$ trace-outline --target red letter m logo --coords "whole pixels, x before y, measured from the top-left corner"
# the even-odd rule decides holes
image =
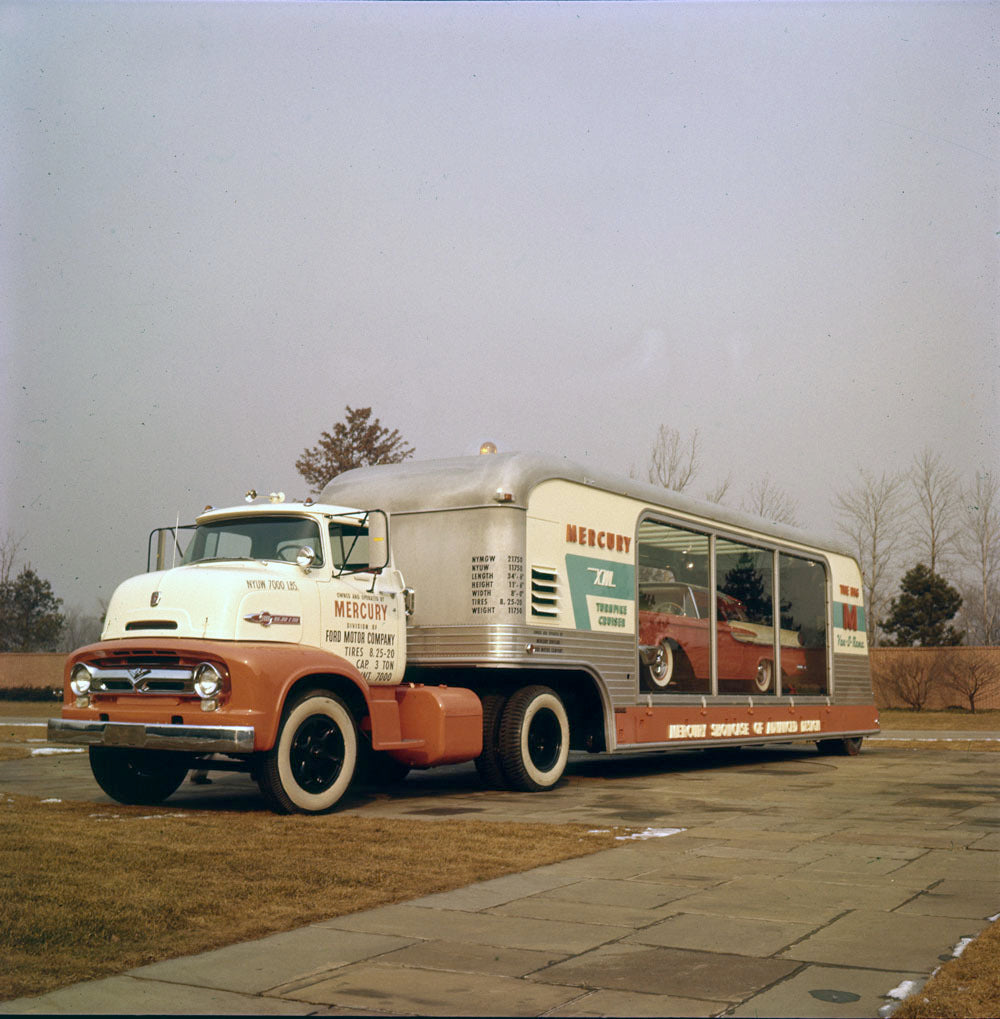
[[[843,607],[843,628],[848,630],[857,631],[858,627],[858,615],[857,606],[844,604]]]

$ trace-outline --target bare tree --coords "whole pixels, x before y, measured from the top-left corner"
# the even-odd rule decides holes
[[[966,618],[977,641],[989,645],[1000,643],[1000,600],[997,595],[1000,584],[1000,475],[989,473],[977,474],[975,485],[963,494],[964,505],[958,544],[961,559],[969,568],[974,578],[966,600]]]
[[[730,473],[712,489],[707,492],[705,497],[707,501],[718,504],[723,503],[728,493],[732,483],[732,474]]]
[[[798,526],[796,501],[786,492],[774,484],[766,474],[751,486],[749,498],[741,503],[741,508],[762,518],[777,523]]]
[[[960,488],[956,472],[945,464],[941,455],[927,446],[913,461],[908,476],[915,498],[913,505],[910,534],[913,550],[913,559],[928,566],[933,573],[943,574],[955,549],[959,529],[958,512],[960,501]]]
[[[24,541],[24,535],[17,539],[8,529],[0,541],[0,584],[6,584],[11,580],[14,566],[19,552]]]
[[[870,646],[879,646],[879,626],[891,596],[889,588],[900,544],[901,522],[905,509],[903,475],[883,473],[878,477],[862,468],[858,473],[858,479],[848,491],[838,494],[834,500],[834,509],[838,515],[837,528],[848,539],[861,567],[865,597],[868,639]]]
[[[649,458],[648,478],[651,483],[660,485],[673,491],[682,492],[691,484],[701,467],[699,452],[699,433],[696,428],[688,442],[683,441],[680,431],[660,424]]]
[[[80,647],[100,640],[102,628],[102,619],[95,616],[86,615],[79,610],[74,608],[66,611],[64,615],[64,627],[58,647],[58,651],[70,652]]]
[[[912,710],[921,711],[929,699],[934,686],[933,660],[930,656],[892,653],[892,657],[879,662],[878,677],[884,690],[890,697],[886,706],[891,707],[901,703]]]
[[[945,653],[944,660],[939,663],[942,684],[961,696],[968,702],[970,713],[976,713],[976,698],[989,692],[1000,680],[994,665],[987,652],[976,649],[955,649]]]

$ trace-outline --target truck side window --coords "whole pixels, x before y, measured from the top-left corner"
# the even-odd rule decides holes
[[[332,558],[334,569],[339,571],[366,570],[369,565],[369,544],[367,527],[346,523],[333,522],[329,526]]]

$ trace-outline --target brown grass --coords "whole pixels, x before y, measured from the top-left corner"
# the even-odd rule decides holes
[[[866,745],[866,752],[869,748],[937,752],[1000,752],[1000,741],[993,741],[970,739],[953,740],[941,739],[931,739],[920,741],[901,738],[880,739]]]
[[[62,701],[12,701],[0,700],[0,718],[15,718],[36,719],[43,726],[49,717],[59,717]]]
[[[1000,711],[978,711],[974,714],[966,711],[916,711],[892,709],[879,710],[880,727],[884,730],[912,730],[1000,731]]]
[[[893,1019],[958,1019],[962,1017],[980,1017],[994,1019],[1000,1016],[1000,924],[992,924],[957,958],[944,964],[922,989],[905,1000],[893,1013]]]
[[[110,975],[152,961],[198,952],[344,914],[452,888],[615,846],[614,834],[588,834],[586,826],[445,821],[378,820],[354,817],[281,817],[268,813],[198,812],[78,803],[42,803],[32,798],[0,794],[0,873],[5,874],[0,913],[0,1000],[40,993],[68,983]]]

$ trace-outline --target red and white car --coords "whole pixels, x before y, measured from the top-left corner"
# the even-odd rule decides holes
[[[643,685],[650,691],[662,691],[673,684],[679,691],[685,688],[705,692],[710,674],[710,614],[709,591],[705,588],[679,582],[642,584],[639,594],[639,640]],[[761,694],[774,689],[774,626],[751,622],[743,603],[731,596],[717,591],[717,649],[720,692],[724,683],[732,691],[736,684],[749,686]],[[780,629],[781,657],[785,692],[794,692],[794,676],[818,663],[807,662],[807,656],[825,655],[822,649],[805,649],[796,630]]]

